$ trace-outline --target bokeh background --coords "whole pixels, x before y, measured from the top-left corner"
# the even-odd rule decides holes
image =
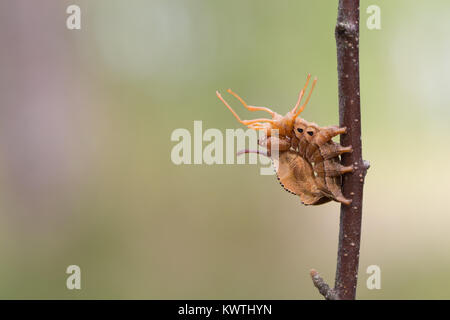
[[[215,96],[215,90],[235,89],[252,104],[268,106],[283,114],[294,104],[308,71],[320,79],[303,118],[325,125],[338,124],[336,53],[334,35],[337,1],[276,1],[140,0],[52,1],[0,0],[0,224],[0,298],[239,299],[322,299],[309,279],[309,269],[316,268],[331,285],[334,281],[337,248],[339,204],[333,203],[317,207],[303,207],[297,198],[282,190],[274,176],[260,176],[258,165],[174,165],[170,160],[172,131],[180,127],[193,131],[193,120],[203,120],[203,128],[237,128],[241,127]],[[366,179],[358,299],[450,299],[450,260],[449,151],[450,3],[446,1],[413,2],[404,0],[361,1],[360,64],[364,158],[372,163]],[[82,290],[66,290],[66,268],[73,263],[82,267]],[[66,9],[72,3],[82,7],[82,30],[66,29]],[[366,289],[366,267],[377,264],[381,269],[381,290]],[[366,8],[373,3],[381,6],[381,30],[368,30]],[[243,118],[255,116],[230,99]]]

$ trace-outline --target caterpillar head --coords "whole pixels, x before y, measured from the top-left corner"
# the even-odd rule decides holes
[[[319,128],[316,124],[312,123],[309,122],[301,118],[297,118],[294,124],[294,128],[293,131],[296,137],[299,141],[306,141],[311,144],[314,140],[316,135],[319,130]]]

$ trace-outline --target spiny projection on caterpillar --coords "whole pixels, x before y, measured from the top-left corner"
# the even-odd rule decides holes
[[[341,176],[346,173],[353,172],[353,166],[344,166],[340,164],[339,157],[342,153],[352,152],[352,146],[343,146],[331,139],[335,136],[346,133],[346,127],[333,126],[321,127],[314,123],[307,121],[299,116],[308,103],[317,81],[315,77],[305,102],[300,105],[306,89],[312,76],[308,74],[306,82],[293,109],[283,116],[266,107],[250,106],[238,95],[229,89],[227,91],[241,102],[248,111],[263,111],[271,114],[271,119],[261,118],[250,120],[242,120],[217,90],[216,95],[225,105],[239,122],[251,129],[265,131],[265,138],[257,140],[260,146],[267,148],[266,152],[247,150],[241,151],[237,154],[255,152],[271,157],[279,182],[285,190],[298,196],[304,205],[319,205],[333,200],[347,205],[351,205],[351,200],[344,197],[341,190]],[[278,145],[279,153],[278,157],[271,156],[270,151],[273,144]],[[272,134],[274,129],[278,131],[278,136]]]

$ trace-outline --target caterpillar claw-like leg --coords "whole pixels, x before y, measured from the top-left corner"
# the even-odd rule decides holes
[[[217,90],[216,93],[217,97],[221,100],[234,116],[239,122],[247,126],[258,122],[267,122],[273,124],[274,122],[273,120],[269,119],[259,118],[261,119],[247,120],[241,120],[239,116],[237,114],[225,100]]]
[[[350,173],[354,171],[354,169],[353,165],[349,165],[351,166],[343,166],[340,168],[340,172],[341,174]]]
[[[264,111],[270,114],[271,114],[272,118],[274,116],[275,112],[270,109],[266,107],[254,106],[250,106],[238,95],[230,89],[228,89],[227,92],[228,92],[238,99],[243,105],[244,107],[250,111]]]
[[[336,135],[342,134],[346,134],[347,132],[347,127],[340,127],[336,129],[335,134]]]
[[[268,151],[259,150],[243,149],[245,150],[241,150],[236,153],[237,156],[248,153],[254,153],[266,156],[266,157],[270,157],[268,153],[266,152]]]
[[[348,199],[343,197],[337,197],[336,200],[341,203],[346,205],[350,205],[352,203],[352,199]]]
[[[296,113],[295,112],[294,118],[298,117],[298,116],[304,109],[308,103],[310,99],[315,86],[317,82],[317,78],[314,78],[312,85],[312,86],[308,95],[308,96],[303,104]]]
[[[312,75],[308,74],[306,82],[302,90],[300,91],[299,96],[297,102],[295,106],[292,110],[291,113],[295,113],[296,111],[296,110],[300,104],[301,101],[305,91],[309,83],[311,76]]]
[[[353,150],[352,146],[348,146],[346,147],[340,146],[338,150],[339,154],[348,153],[352,153],[353,151]]]
[[[259,119],[247,120],[242,120],[241,123],[245,125],[249,125],[257,123],[265,122],[269,123],[274,124],[274,121],[270,119],[260,118]]]

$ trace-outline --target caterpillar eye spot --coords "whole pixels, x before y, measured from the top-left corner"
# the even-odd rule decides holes
[[[303,129],[301,128],[297,128],[297,131],[300,133],[304,132],[303,131]]]
[[[313,132],[311,131],[306,132],[311,136],[313,136]]]

